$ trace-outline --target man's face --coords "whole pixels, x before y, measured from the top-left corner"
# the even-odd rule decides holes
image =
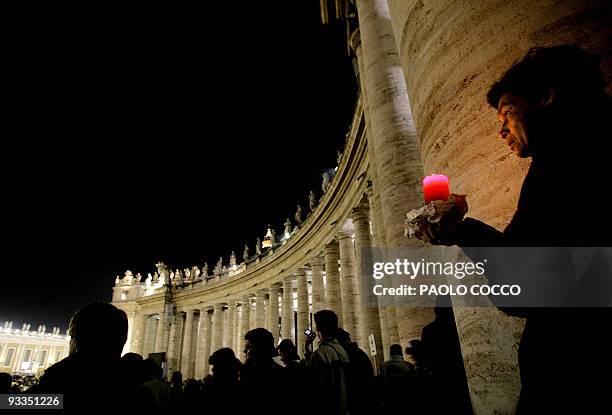
[[[509,94],[503,94],[500,99],[498,106],[498,118],[502,124],[499,135],[505,142],[509,150],[515,153],[518,157],[523,158],[529,157],[531,153],[528,142],[528,138],[526,128],[526,120],[530,113],[533,109],[526,99],[522,97]]]
[[[249,340],[245,340],[244,351],[245,354],[247,359],[251,356],[253,349],[252,351],[252,346]]]

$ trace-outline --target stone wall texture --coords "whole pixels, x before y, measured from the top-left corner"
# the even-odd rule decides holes
[[[389,0],[393,28],[407,84],[413,117],[421,145],[421,157],[426,174],[437,173],[447,174],[451,180],[451,187],[454,192],[467,194],[471,215],[501,229],[508,223],[516,206],[519,189],[529,165],[529,160],[519,160],[510,154],[497,136],[498,124],[495,111],[486,105],[486,93],[490,85],[495,82],[512,63],[518,60],[533,46],[548,46],[567,43],[574,44],[601,55],[609,86],[612,79],[612,34],[611,2],[575,0],[570,1],[524,0],[493,1],[489,0],[437,1]]]
[[[468,215],[484,221],[503,231],[515,210],[521,184],[529,166],[529,160],[519,160],[509,152],[497,136],[499,126],[495,111],[486,104],[487,89],[514,63],[532,47],[562,44],[574,44],[600,56],[610,92],[612,77],[612,23],[610,1],[484,0],[443,1],[389,0],[390,16],[410,99],[412,114],[420,144],[420,153],[425,174],[439,173],[449,175],[452,192],[466,194],[469,205]],[[515,400],[520,389],[516,351],[522,328],[522,320],[509,318],[493,308],[481,309],[457,308],[455,313],[475,413],[513,413]]]

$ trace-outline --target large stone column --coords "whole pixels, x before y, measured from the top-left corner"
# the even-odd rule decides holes
[[[266,293],[266,289],[261,289],[256,292],[256,307],[255,311],[256,315],[256,327],[261,328],[265,328],[265,305],[264,305]]]
[[[146,320],[145,335],[145,340],[143,353],[143,357],[146,359],[151,352],[152,354],[155,350],[155,345],[157,329],[158,321],[157,316],[149,316]]]
[[[296,272],[297,292],[297,348],[300,354],[304,355],[304,345],[305,339],[304,330],[310,327],[309,316],[309,300],[307,280],[307,276],[304,269],[300,269]]]
[[[279,334],[280,336],[279,317],[279,290],[280,286],[277,284],[273,284],[268,288],[269,296],[269,329],[272,333],[274,337],[274,345],[278,344]]]
[[[251,302],[251,295],[247,295],[242,298],[241,315],[241,327],[239,339],[239,345],[236,352],[236,356],[243,360],[244,360],[244,356],[243,352],[244,348],[244,337],[250,329]]]
[[[233,350],[235,350],[235,337],[236,323],[235,319],[236,309],[236,303],[233,299],[228,302],[227,317],[227,336],[226,345]]]
[[[136,312],[134,316],[134,322],[132,331],[131,342],[131,351],[140,355],[144,355],[143,354],[145,339],[145,333],[147,318],[148,316],[144,315],[140,313]]]
[[[351,235],[345,232],[338,232],[339,247],[340,269],[340,281],[343,318],[343,328],[351,334],[352,340],[359,343],[360,337],[357,328],[357,319],[355,305],[355,255],[353,243]]]
[[[212,325],[212,331],[211,346],[210,353],[213,353],[222,347],[223,335],[223,317],[222,313],[224,304],[222,303],[218,303],[213,306]]]
[[[208,359],[210,355],[210,342],[212,329],[211,324],[211,317],[209,313],[210,307],[205,307],[200,309],[200,313],[197,336],[195,367],[195,379],[203,379],[208,373]]]
[[[181,369],[184,379],[189,379],[194,377],[193,368],[193,350],[192,346],[193,340],[194,323],[195,311],[191,309],[186,311],[185,325],[181,357]]]
[[[310,265],[312,277],[312,310],[313,314],[320,310],[325,309],[325,294],[323,280],[324,263],[324,259],[320,256],[315,256],[310,259]]]
[[[167,357],[168,371],[169,377],[175,371],[180,371],[180,355],[182,343],[183,325],[183,313],[175,313],[170,330],[170,336]]]
[[[326,278],[326,307],[335,312],[338,316],[339,325],[343,326],[342,294],[340,288],[338,258],[339,260],[339,246],[337,241],[335,240],[327,244],[324,249]]]
[[[169,320],[163,311],[159,316],[154,350],[157,353],[163,352],[167,352],[168,339],[169,327]]]
[[[367,201],[364,200],[357,208],[353,209],[351,216],[355,231],[356,277],[359,286],[360,300],[360,308],[358,311],[360,319],[361,337],[362,343],[360,344],[364,350],[369,350],[368,337],[371,333],[374,335],[377,352],[376,367],[383,361],[387,359],[388,351],[385,352],[383,341],[378,304],[378,299],[373,294],[374,280],[369,272],[363,270],[372,270],[371,244],[369,212]]]
[[[282,339],[290,339],[295,341],[294,334],[294,320],[293,297],[293,290],[292,286],[294,277],[290,276],[284,279],[282,283],[283,292],[282,297],[282,310],[281,329]]]
[[[366,115],[369,120],[371,144],[373,148],[381,205],[387,247],[413,247],[421,244],[404,236],[404,221],[406,212],[423,205],[421,180],[424,174],[420,157],[419,144],[408,98],[406,86],[390,21],[389,9],[386,0],[375,0],[367,1],[359,0],[357,4],[368,105]],[[422,328],[434,319],[432,308],[407,307],[398,303],[396,308],[399,335],[401,344],[405,347],[411,339],[419,338]]]

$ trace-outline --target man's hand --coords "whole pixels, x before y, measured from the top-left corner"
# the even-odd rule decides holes
[[[447,201],[433,201],[436,214],[439,218],[439,222],[423,222],[423,225],[415,236],[425,242],[436,245],[453,245],[452,238],[457,226],[463,219],[468,210],[468,206],[464,195],[451,194]]]

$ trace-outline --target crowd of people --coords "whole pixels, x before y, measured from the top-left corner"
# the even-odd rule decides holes
[[[317,331],[306,339],[304,357],[300,357],[293,341],[285,339],[275,346],[273,333],[263,328],[256,328],[246,332],[243,364],[231,348],[220,348],[207,358],[212,371],[203,379],[183,379],[181,372],[175,371],[166,380],[162,367],[154,360],[135,353],[120,354],[127,337],[127,318],[125,313],[108,303],[93,303],[76,313],[69,325],[71,340],[69,356],[47,369],[38,382],[24,392],[31,393],[60,393],[64,395],[64,409],[70,412],[83,413],[94,408],[104,411],[121,409],[125,411],[134,410],[140,413],[167,414],[196,412],[234,414],[243,413],[251,408],[266,410],[281,410],[299,414],[315,410],[319,414],[347,415],[373,413],[438,413],[452,406],[452,413],[471,413],[464,372],[454,377],[459,382],[449,386],[465,393],[464,401],[453,399],[453,391],[442,389],[448,387],[448,366],[438,372],[434,353],[428,353],[427,341],[414,340],[405,351],[398,343],[390,347],[390,360],[375,368],[370,357],[351,339],[350,334],[338,326],[338,317],[332,310],[322,310],[313,315]],[[21,391],[11,387],[11,377],[2,373],[2,393],[17,393]],[[437,400],[433,398],[435,393],[444,393],[447,399]],[[403,351],[412,358],[412,362],[404,360]]]

